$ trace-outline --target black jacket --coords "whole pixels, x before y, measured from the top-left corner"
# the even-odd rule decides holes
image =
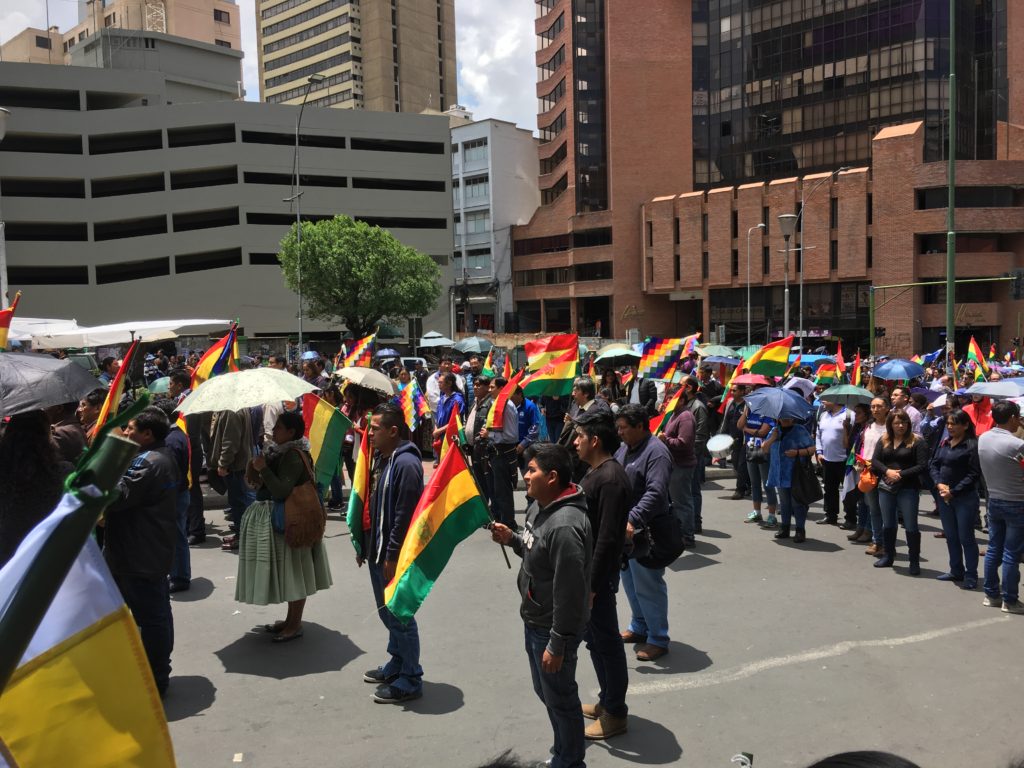
[[[382,565],[386,560],[397,561],[414,512],[424,488],[422,460],[419,450],[412,442],[405,441],[400,444],[392,455],[385,459],[377,455],[372,475],[373,488],[370,499],[370,516],[369,547],[364,548],[369,562]]]
[[[922,476],[928,472],[928,449],[926,441],[922,438],[917,439],[913,447],[901,444],[898,448],[884,446],[885,436],[877,441],[872,459],[872,469],[874,473],[880,480],[884,480],[886,470],[892,469],[901,471],[901,478],[894,490],[912,489],[916,490],[921,488]]]
[[[645,378],[639,378],[635,377],[627,384],[624,399],[627,403],[631,401],[632,392],[634,387],[639,386],[639,403],[647,409],[649,415],[653,416],[657,414],[657,387],[653,379]]]
[[[627,475],[621,464],[612,457],[603,464],[589,471],[583,479],[582,486],[586,499],[588,519],[595,538],[590,591],[594,593],[614,593],[617,589],[629,510],[632,505],[630,500],[631,488]]]
[[[966,438],[955,446],[951,446],[948,440],[943,440],[933,455],[929,468],[934,484],[946,484],[954,496],[977,490],[981,472],[976,439]]]
[[[104,556],[113,575],[135,576],[149,578],[166,578],[172,564],[177,533],[176,502],[179,481],[177,467],[169,449],[161,441],[137,455],[117,486],[119,498],[108,507],[105,514]]]

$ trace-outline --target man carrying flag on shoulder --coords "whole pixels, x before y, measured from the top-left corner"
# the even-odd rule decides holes
[[[356,558],[357,566],[368,563],[371,584],[379,617],[389,633],[388,648],[390,659],[383,665],[364,673],[364,682],[378,684],[373,698],[376,703],[398,704],[422,697],[422,674],[418,628],[415,618],[404,624],[397,620],[385,606],[384,589],[394,578],[398,560],[412,517],[424,488],[422,460],[419,450],[409,439],[409,430],[400,407],[390,402],[379,405],[373,410],[369,426],[371,444],[376,453],[371,478],[369,511],[370,523],[361,552]]]
[[[478,433],[477,439],[491,442],[493,449],[490,454],[490,465],[493,493],[491,500],[491,510],[494,519],[514,531],[519,529],[515,519],[514,491],[518,476],[519,414],[507,388],[508,381],[501,376],[491,380],[488,395],[492,401],[491,410],[484,429]],[[500,408],[500,416],[493,412]]]

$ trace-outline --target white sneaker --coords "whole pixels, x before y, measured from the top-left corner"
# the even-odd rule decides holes
[[[1013,602],[1003,602],[1002,607],[1002,612],[1010,614],[1024,614],[1024,605],[1018,600]]]
[[[981,604],[986,607],[992,607],[999,608],[1003,606],[1003,600],[999,597],[992,597],[986,596]]]
[[[749,513],[745,520],[746,523],[759,523],[764,521],[760,512],[756,510]]]

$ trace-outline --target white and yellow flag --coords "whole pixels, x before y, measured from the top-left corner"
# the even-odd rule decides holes
[[[134,620],[121,596],[95,542],[90,538],[76,559],[6,688],[0,694],[0,766],[27,768],[68,765],[84,768],[105,766],[174,767],[175,761],[165,716]],[[73,495],[66,495],[53,513],[30,533],[0,573],[0,615],[6,608],[43,541],[53,534],[61,520],[81,506]]]

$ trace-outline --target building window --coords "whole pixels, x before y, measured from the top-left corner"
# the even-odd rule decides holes
[[[870,237],[868,237],[866,243],[866,265],[868,269],[871,269],[873,265],[873,239]]]
[[[736,240],[739,236],[738,211],[731,211],[731,237]]]
[[[702,214],[701,226],[702,240],[706,241],[708,240],[709,228],[708,216],[707,212]]]
[[[226,24],[230,23],[230,14],[226,11],[218,9],[214,9],[213,13],[214,19],[217,22]]]
[[[646,234],[647,246],[649,247],[653,246],[653,221],[646,221]]]
[[[739,273],[739,254],[737,249],[733,249],[731,252],[731,275],[734,277],[738,277]]]
[[[489,179],[487,175],[486,176],[464,180],[464,200],[466,205],[478,204],[489,199]]]
[[[674,244],[676,245],[680,244],[681,240],[681,225],[679,217],[674,217]]]
[[[867,224],[871,225],[873,222],[873,195],[868,193],[867,197],[866,210],[866,214]]]
[[[51,50],[51,42],[50,38],[42,36],[37,35],[35,38],[35,47],[47,50]]]
[[[765,206],[762,209],[762,220],[761,220],[764,225],[764,234],[768,235],[769,231],[770,215],[770,211],[769,207]]]
[[[834,271],[838,270],[839,253],[838,240],[831,240],[830,244],[829,267],[830,271]]]
[[[490,231],[490,212],[482,211],[484,212],[477,212],[467,213],[465,217],[465,230],[466,234],[484,233]]]
[[[483,138],[476,140],[463,143],[463,157],[464,163],[477,162],[485,162],[487,159],[487,138]]]
[[[839,225],[838,221],[839,217],[839,211],[838,198],[830,198],[830,229],[837,229]]]
[[[676,255],[673,256],[674,268],[674,280],[677,284],[681,279],[681,257]]]
[[[770,274],[771,270],[770,247],[764,245],[762,255],[762,273],[766,276]]]
[[[567,174],[563,174],[561,178],[550,187],[541,190],[542,200],[542,205],[547,205],[552,203],[563,193],[567,190],[568,186]]]
[[[709,277],[709,255],[707,251],[702,252],[701,261],[702,279],[707,280]]]
[[[223,40],[219,39],[215,39],[215,43],[217,46],[230,49],[232,46],[230,42]]]

